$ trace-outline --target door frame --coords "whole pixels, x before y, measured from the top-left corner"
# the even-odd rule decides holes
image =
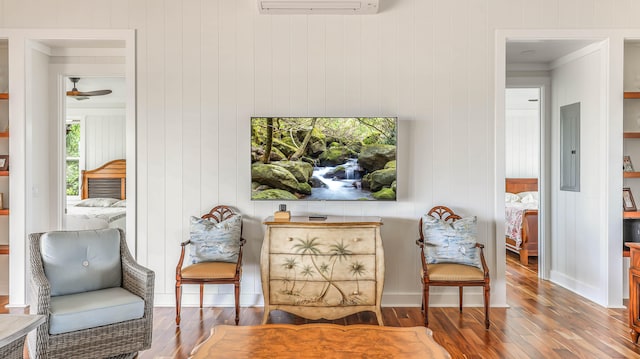
[[[12,193],[10,200],[11,211],[10,222],[10,259],[9,302],[8,307],[21,308],[27,306],[27,278],[26,274],[28,265],[27,235],[32,232],[28,221],[30,210],[28,205],[33,197],[38,195],[36,188],[29,188],[28,168],[26,163],[27,155],[31,150],[28,146],[28,132],[30,125],[28,95],[29,87],[26,82],[29,76],[26,72],[29,67],[29,54],[31,50],[46,51],[46,47],[39,42],[43,40],[77,40],[81,41],[104,40],[112,40],[124,42],[122,52],[125,58],[125,69],[127,101],[126,120],[127,194],[127,243],[134,256],[138,253],[137,249],[141,244],[137,242],[136,197],[136,58],[135,30],[87,29],[15,29],[5,28],[0,30],[0,37],[9,41],[9,91],[11,95],[9,102],[9,109],[11,124],[11,135],[10,148],[12,167],[10,178],[10,186]]]

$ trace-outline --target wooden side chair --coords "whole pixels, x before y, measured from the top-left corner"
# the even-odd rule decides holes
[[[475,242],[475,216],[463,219],[446,206],[436,206],[420,219],[419,226],[419,239],[415,242],[420,248],[420,254],[422,265],[423,299],[422,307],[424,311],[424,325],[428,328],[429,290],[431,286],[459,286],[459,308],[461,313],[463,306],[463,286],[479,286],[484,288],[485,326],[488,330],[490,325],[489,314],[490,292],[490,282],[489,271],[484,257],[482,244]],[[429,234],[433,234],[433,237],[440,237],[446,245],[438,250],[438,238],[428,238]],[[457,243],[452,245],[452,241],[459,239],[466,236],[466,245]],[[469,264],[469,257],[473,260],[475,265]],[[467,232],[464,227],[468,229],[472,227],[473,231]],[[438,254],[446,254],[438,259]],[[426,229],[425,221],[429,222]],[[464,220],[468,224],[463,224]]]
[[[242,221],[241,216],[228,206],[221,205],[214,207],[211,211],[200,218],[192,217],[190,239],[181,243],[181,252],[179,261],[176,268],[176,285],[175,289],[176,299],[176,325],[180,324],[182,284],[200,284],[200,308],[203,308],[203,290],[205,284],[233,284],[235,288],[235,325],[239,323],[240,282],[242,269],[242,250],[246,240],[242,238]],[[229,231],[231,227],[235,227],[236,233],[232,236],[235,243],[230,243],[237,253],[237,258],[228,255],[222,260],[216,257],[224,256],[217,241],[214,245],[202,245],[200,240],[203,236],[199,236],[200,232],[194,233],[194,223],[198,224],[195,231],[200,231],[204,226],[205,235],[219,239],[219,234],[210,234],[216,231]],[[183,267],[186,245],[190,245],[191,264]],[[238,233],[237,223],[238,219],[240,228]],[[232,219],[234,224],[227,225]],[[225,237],[227,241],[232,242],[230,238]],[[197,260],[193,259],[195,255]]]

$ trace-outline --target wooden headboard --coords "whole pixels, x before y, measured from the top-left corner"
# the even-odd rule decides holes
[[[109,198],[126,199],[126,160],[120,159],[111,161],[96,169],[82,171],[82,186],[81,199],[94,198]]]
[[[538,191],[538,178],[505,178],[505,191],[509,193],[516,193],[530,191]]]

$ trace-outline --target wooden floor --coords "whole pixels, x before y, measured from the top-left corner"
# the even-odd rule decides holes
[[[433,331],[435,340],[447,349],[454,358],[640,358],[640,347],[630,341],[627,310],[621,309],[606,309],[549,282],[538,280],[535,271],[535,262],[528,267],[521,266],[516,257],[509,253],[506,277],[508,308],[491,308],[491,329],[486,331],[483,324],[484,316],[482,308],[464,308],[462,315],[457,308],[430,308],[430,327]],[[154,314],[153,348],[140,353],[139,358],[187,358],[192,347],[206,339],[212,326],[219,324],[233,324],[233,308],[183,308],[181,327],[175,327],[173,308],[155,308]],[[385,324],[389,326],[405,327],[422,325],[421,308],[384,307],[382,311]],[[310,321],[279,311],[271,313],[272,323],[289,323],[330,322],[340,324],[377,324],[373,313],[360,313],[337,321]],[[241,308],[240,325],[259,325],[262,317],[262,308]],[[6,299],[0,296],[0,305]]]

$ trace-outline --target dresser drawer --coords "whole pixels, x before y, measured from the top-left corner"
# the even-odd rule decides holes
[[[376,305],[376,282],[371,280],[351,281],[332,281],[330,285],[325,282],[306,281],[290,282],[279,280],[270,280],[270,303],[274,305],[292,305],[310,307],[343,307],[367,305]]]
[[[361,280],[375,280],[376,276],[376,257],[373,255],[346,255],[342,256],[322,255],[312,255],[270,254],[270,278],[275,279],[290,280],[294,281],[299,280],[332,280],[336,281]]]
[[[276,227],[270,229],[271,240],[269,249],[270,253],[298,253],[300,254],[313,252],[330,254],[347,252],[351,254],[376,254],[376,248],[375,238],[376,228],[371,227],[350,228],[352,227],[338,228],[294,227]]]

